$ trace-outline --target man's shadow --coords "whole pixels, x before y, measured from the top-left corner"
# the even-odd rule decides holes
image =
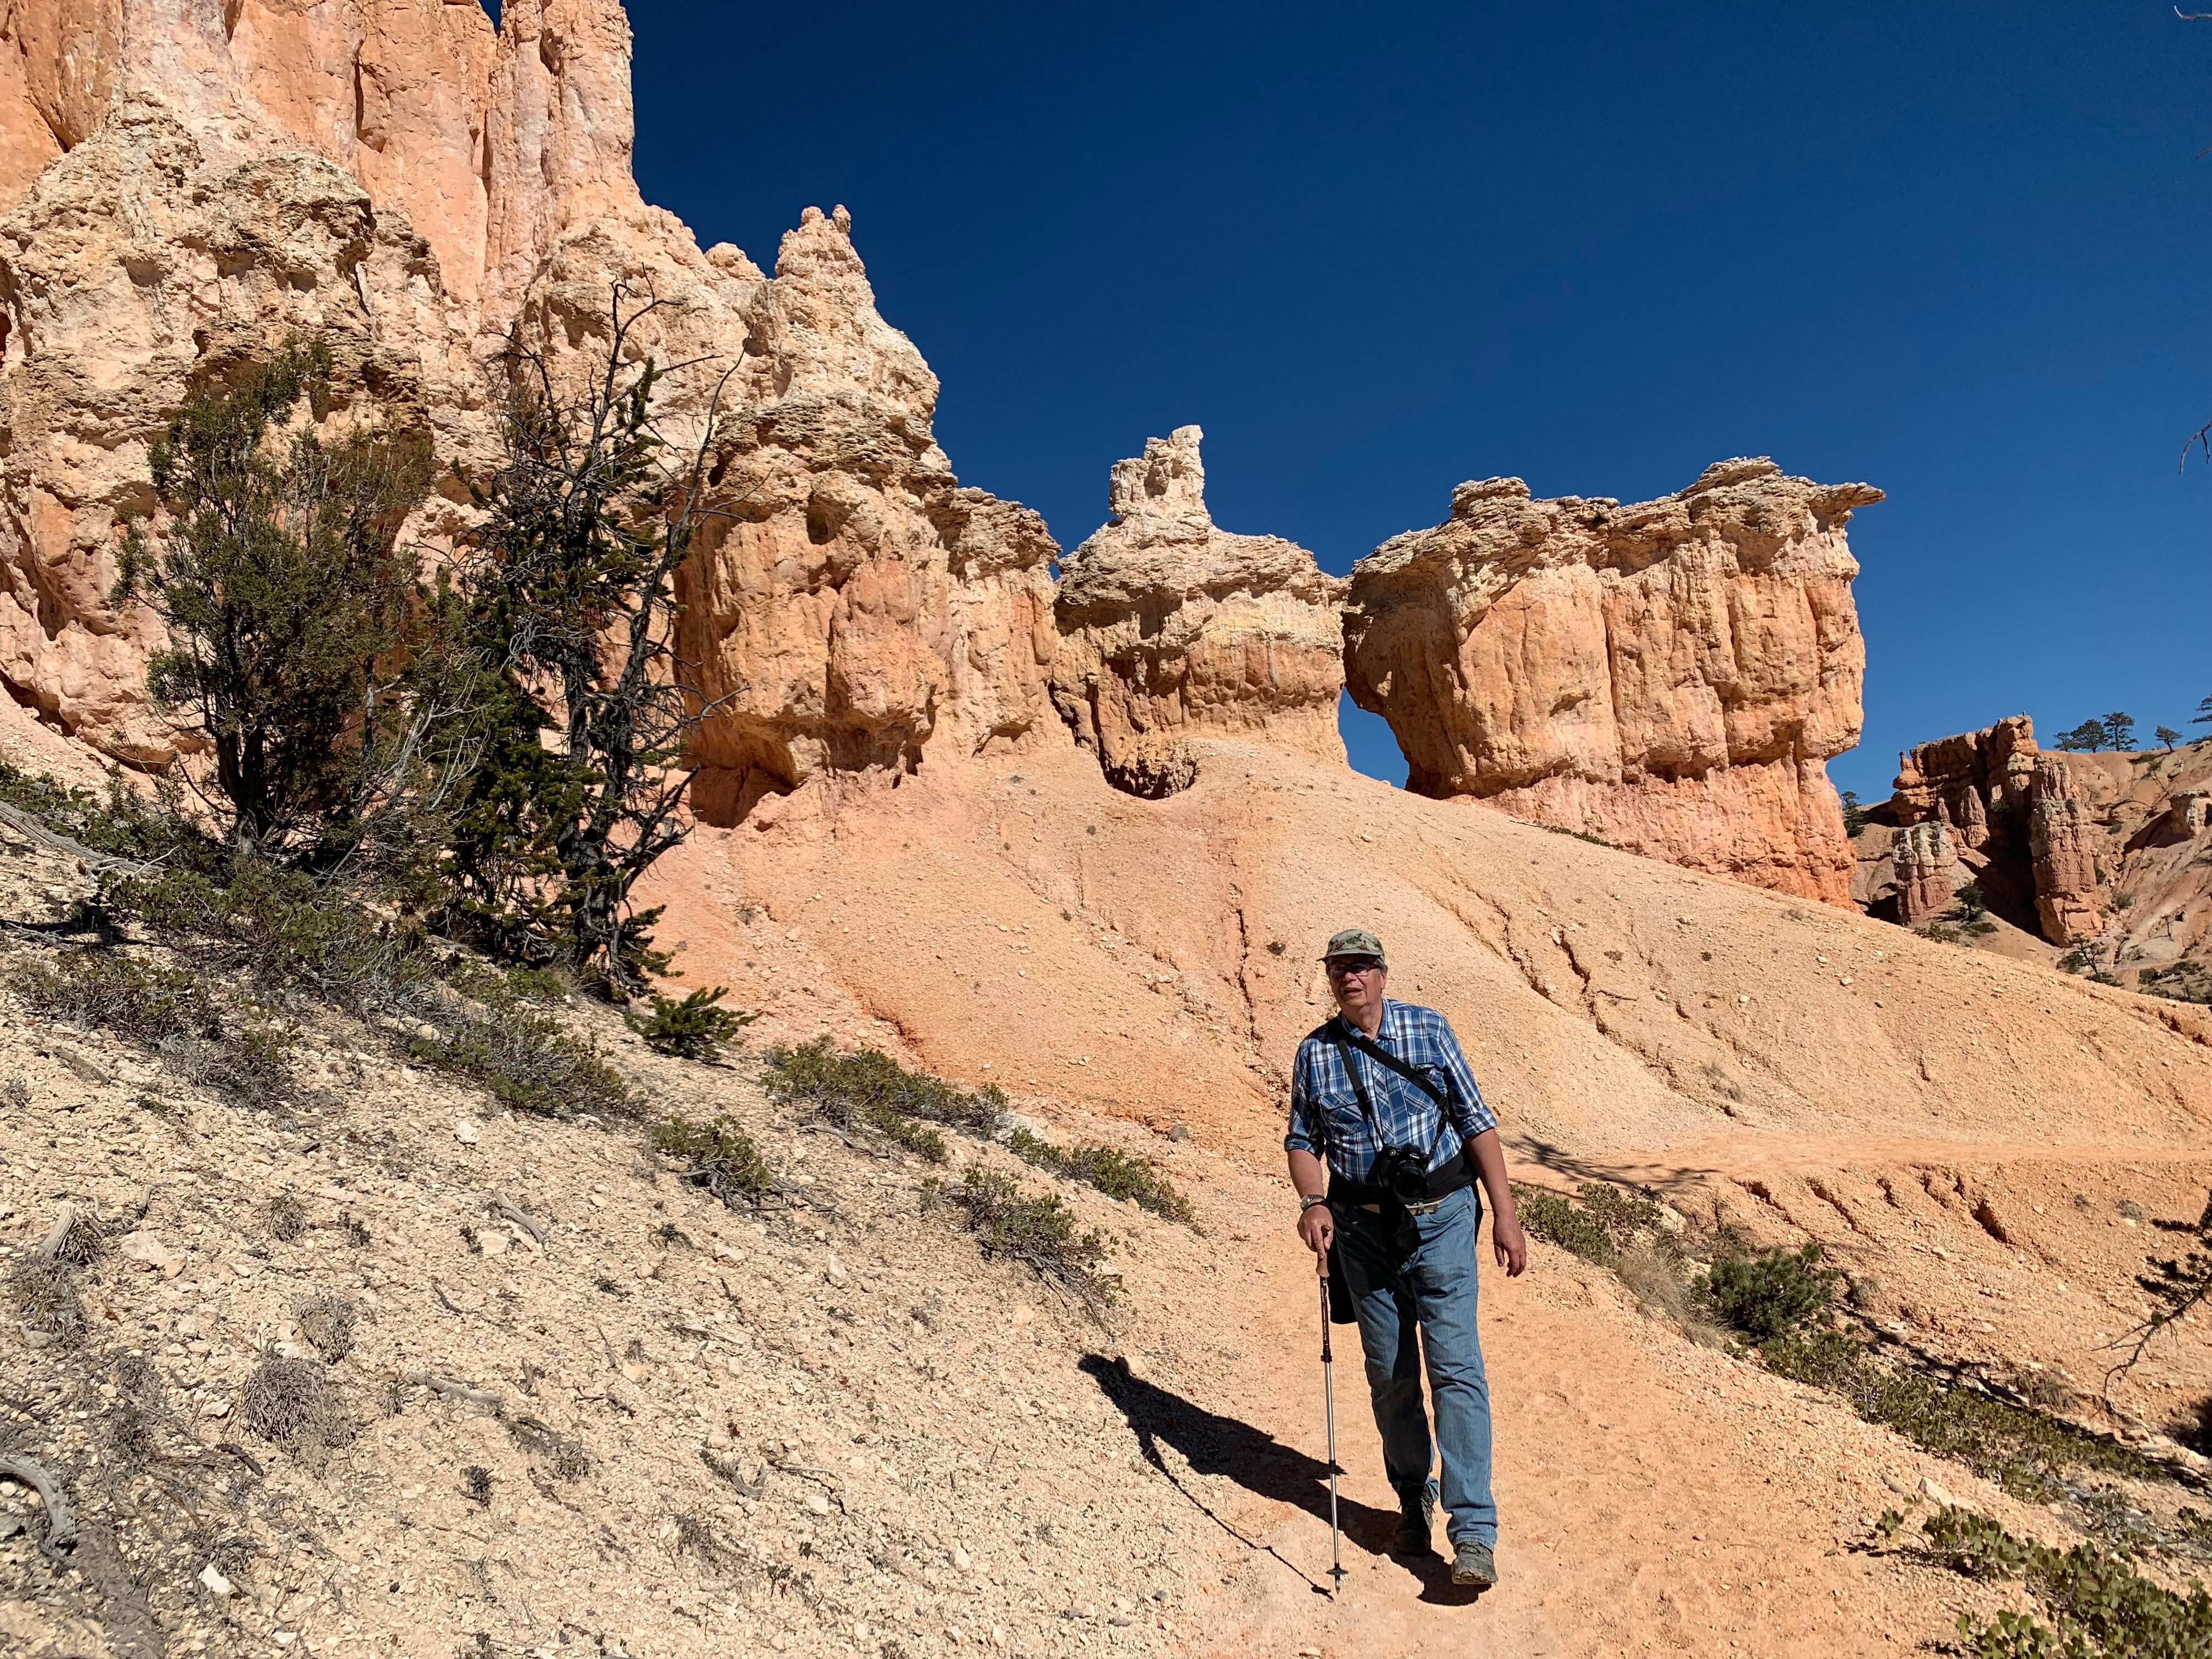
[[[1147,1462],[1169,1480],[1200,1510],[1248,1547],[1276,1553],[1271,1547],[1243,1533],[1177,1478],[1161,1454],[1162,1443],[1173,1447],[1196,1475],[1226,1477],[1255,1495],[1295,1505],[1326,1526],[1329,1519],[1328,1466],[1243,1421],[1209,1411],[1131,1372],[1126,1360],[1092,1353],[1078,1361],[1128,1422]],[[1346,1541],[1372,1555],[1387,1556],[1399,1516],[1339,1493],[1338,1517]],[[1450,1583],[1449,1564],[1432,1551],[1421,1558],[1393,1557],[1423,1582],[1422,1601],[1471,1603],[1476,1595]],[[1303,1569],[1284,1561],[1314,1583]]]

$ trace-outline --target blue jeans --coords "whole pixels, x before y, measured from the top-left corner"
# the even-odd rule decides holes
[[[1492,1428],[1489,1395],[1477,1328],[1477,1229],[1482,1208],[1474,1188],[1449,1194],[1432,1214],[1399,1215],[1394,1226],[1382,1216],[1346,1203],[1332,1204],[1343,1272],[1355,1301],[1374,1413],[1382,1438],[1386,1475],[1404,1504],[1419,1501],[1429,1481],[1432,1445],[1419,1380],[1425,1355],[1434,1410],[1434,1448],[1442,1466],[1438,1490],[1452,1542],[1495,1545],[1498,1516],[1492,1492]]]

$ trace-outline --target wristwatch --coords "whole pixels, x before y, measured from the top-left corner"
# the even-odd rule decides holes
[[[1328,1202],[1327,1194],[1302,1194],[1300,1208],[1301,1214],[1316,1206]]]

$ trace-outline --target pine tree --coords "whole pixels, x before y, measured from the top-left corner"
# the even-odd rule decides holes
[[[2118,711],[2105,715],[2100,723],[2105,744],[2114,750],[2128,750],[2134,746],[2134,720],[2131,715]]]
[[[126,533],[113,599],[145,604],[166,626],[167,641],[149,663],[148,692],[185,742],[211,755],[212,774],[188,762],[179,774],[206,799],[234,852],[310,866],[358,853],[450,775],[460,710],[445,691],[434,608],[422,605],[413,560],[397,544],[400,522],[428,487],[428,444],[370,426],[330,441],[293,417],[304,399],[312,410],[329,402],[330,356],[310,341],[192,395],[150,453],[153,484],[168,519],[155,534],[136,524]]]
[[[484,761],[459,809],[452,852],[466,919],[511,954],[568,963],[596,988],[620,1000],[665,963],[650,947],[657,909],[634,913],[629,897],[638,878],[685,835],[684,753],[692,732],[712,708],[675,653],[675,576],[708,513],[702,503],[719,406],[719,386],[696,443],[672,459],[654,421],[660,370],[650,355],[630,357],[636,326],[662,304],[615,286],[605,344],[582,389],[562,392],[546,359],[512,335],[502,359],[501,463],[474,495],[485,514],[463,562],[470,639],[484,660],[503,665]]]
[[[2184,734],[2166,726],[2160,725],[2154,730],[2154,738],[2170,752],[2182,738]]]

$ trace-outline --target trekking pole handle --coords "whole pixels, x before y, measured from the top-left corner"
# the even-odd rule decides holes
[[[1331,1328],[1328,1281],[1325,1269],[1319,1279],[1322,1344],[1322,1362],[1325,1366],[1332,1363],[1331,1343]]]

